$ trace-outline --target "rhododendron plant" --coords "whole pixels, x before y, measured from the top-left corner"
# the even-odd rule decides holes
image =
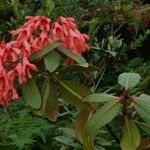
[[[99,93],[95,92],[108,66],[112,63],[112,57],[114,60],[117,54],[113,49],[113,44],[116,49],[115,35],[109,36],[108,39],[103,41],[100,50],[104,51],[105,47],[109,47],[106,51],[106,55],[102,61],[98,62],[100,67],[89,65],[81,55],[84,52],[90,49],[89,45],[85,42],[90,39],[88,35],[80,33],[75,23],[74,18],[67,18],[60,16],[55,22],[51,22],[51,20],[42,16],[26,16],[27,22],[19,28],[10,32],[13,37],[13,40],[7,43],[3,42],[0,43],[0,105],[7,107],[11,99],[14,100],[18,99],[19,95],[16,88],[16,84],[18,81],[19,89],[22,93],[22,97],[26,102],[26,104],[32,108],[32,111],[35,115],[47,117],[51,121],[56,121],[59,114],[59,97],[78,108],[79,113],[76,118],[75,130],[76,136],[83,145],[84,150],[95,150],[94,141],[94,135],[99,132],[99,129],[105,126],[123,150],[135,150],[140,144],[141,136],[139,131],[139,127],[144,126],[140,129],[145,130],[149,134],[150,112],[150,104],[149,102],[150,96],[146,94],[134,95],[133,92],[135,87],[140,83],[141,77],[138,73],[128,73],[128,72],[120,74],[118,78],[118,86],[103,93]],[[65,73],[69,71],[78,71],[87,78],[91,77],[94,78],[91,89],[83,84],[72,80],[64,80]],[[121,142],[109,126],[108,123],[117,117],[123,120],[121,127],[124,124],[123,136]],[[79,64],[67,65],[73,63],[74,61]],[[91,76],[90,72],[96,71]],[[118,87],[119,91],[115,92]],[[109,93],[112,89],[113,93]],[[59,95],[57,90],[59,90]]]
[[[74,18],[66,18],[61,16],[52,24],[50,19],[42,16],[26,16],[27,22],[22,25],[21,27],[16,30],[11,31],[10,34],[16,39],[7,43],[3,42],[0,43],[0,104],[4,106],[8,106],[10,99],[16,100],[18,98],[18,94],[14,86],[15,79],[18,79],[20,84],[25,82],[32,77],[31,71],[38,71],[37,66],[29,61],[29,57],[33,54],[39,51],[43,51],[43,47],[54,42],[60,42],[62,48],[65,48],[75,54],[80,55],[87,50],[89,50],[89,45],[85,42],[90,38],[85,34],[81,34],[77,28],[76,24],[74,22]],[[70,60],[68,62],[72,63]]]

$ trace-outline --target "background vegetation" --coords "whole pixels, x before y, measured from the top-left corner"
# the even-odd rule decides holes
[[[143,93],[150,94],[150,25],[149,27],[150,19],[150,5],[147,1],[133,0],[54,0],[0,0],[0,40],[10,41],[11,38],[8,32],[13,29],[15,29],[25,22],[25,16],[30,15],[43,15],[54,20],[61,15],[66,17],[70,16],[76,18],[76,22],[80,30],[90,35],[90,39],[89,44],[91,47],[90,51],[84,54],[84,56],[89,63],[98,67],[100,71],[97,73],[86,73],[82,74],[72,71],[63,74],[62,78],[72,79],[83,83],[89,87],[92,91],[99,92],[115,93],[119,96],[121,92],[120,87],[117,83],[118,77],[122,72],[137,72],[142,78],[141,82],[129,93],[137,96]],[[55,124],[44,117],[38,117],[35,111],[25,104],[22,97],[16,102],[13,101],[9,109],[0,108],[0,149],[13,149],[24,150],[28,149],[55,150],[70,150],[68,149],[80,150],[83,148],[76,138],[74,130],[75,126],[75,119],[79,111],[77,108],[63,101],[61,97],[59,98],[60,106],[59,116]],[[119,149],[118,144],[121,134],[122,125],[120,119],[117,118],[107,126],[106,126],[99,130],[95,140],[97,150],[113,149],[115,150]],[[147,135],[142,132],[142,138],[147,137]],[[41,78],[38,84],[40,84]]]

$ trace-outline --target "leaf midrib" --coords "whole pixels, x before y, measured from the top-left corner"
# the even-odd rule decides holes
[[[111,110],[113,106],[115,106],[120,101],[116,101],[115,103],[112,103],[113,104],[108,107],[108,109],[102,113],[102,112],[100,116],[103,116],[103,114],[105,114]],[[99,119],[98,122],[100,122],[101,119],[101,117],[99,117]],[[94,130],[92,132],[94,131]],[[96,125],[96,124],[95,125]],[[94,128],[93,128],[94,129]],[[92,129],[91,129],[92,130]]]
[[[68,90],[68,91],[81,100],[84,98],[76,92],[70,88],[64,83],[62,82],[64,81],[59,81],[60,84]]]

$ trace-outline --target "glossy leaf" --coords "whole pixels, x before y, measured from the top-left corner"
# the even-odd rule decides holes
[[[149,135],[150,135],[150,123],[136,122],[139,128],[143,130],[143,131]]]
[[[150,95],[144,94],[142,94],[138,97],[141,99],[145,101],[146,102],[150,103]]]
[[[89,102],[105,102],[113,100],[117,100],[118,98],[114,96],[104,93],[95,93],[90,95],[89,95],[84,98],[83,101],[84,103],[84,101]]]
[[[123,73],[119,75],[118,79],[118,83],[124,87],[128,88],[132,88],[136,86],[139,82],[141,77],[140,76],[139,74],[135,73]]]
[[[89,150],[94,149],[94,144],[93,140],[94,141],[93,137],[88,135],[86,132],[85,128],[85,124],[89,117],[93,112],[93,111],[92,107],[84,107],[80,112],[78,116],[77,117],[76,122],[76,126],[75,131],[76,135],[79,140],[83,145],[84,149]]]
[[[90,72],[99,71],[100,69],[98,67],[94,66],[89,66],[86,68],[77,64],[72,64],[74,65],[69,65],[58,71],[61,73],[65,72],[63,73],[70,71],[84,72]]]
[[[44,56],[44,61],[46,68],[49,72],[51,72],[55,71],[60,64],[61,57],[57,51],[53,51],[49,53]]]
[[[62,95],[64,99],[64,100],[68,101],[67,102],[76,106],[81,106],[83,97],[84,97],[92,93],[89,88],[82,84],[78,82],[74,81],[66,80],[62,80],[64,81],[59,81],[60,85],[61,96]]]
[[[34,79],[33,79],[29,80],[29,81],[22,85],[22,88],[21,86],[23,96],[27,103],[27,104],[36,109],[39,109],[41,105],[41,97],[37,87],[36,82]]]
[[[45,79],[43,83],[41,94],[42,103],[40,108],[38,109],[34,109],[33,111],[36,115],[40,116],[44,116],[45,114],[45,105],[49,95],[49,79]]]
[[[58,116],[58,103],[57,94],[51,82],[50,83],[50,79],[45,79],[44,83],[43,84],[42,93],[41,91],[42,95],[42,104],[40,108],[41,109],[38,109],[34,110],[34,112],[36,115],[43,116],[45,115],[50,121],[56,121]]]
[[[42,50],[35,53],[31,55],[29,59],[31,60],[29,61],[32,61],[38,58],[43,56],[51,51],[56,48],[60,45],[58,42],[53,42],[55,43],[52,43],[44,47]]]
[[[86,127],[86,129],[89,135],[91,135],[95,134],[98,129],[102,127],[108,123],[114,118],[115,118],[119,111],[120,111],[121,107],[121,105],[119,101],[115,100],[111,101],[110,101],[105,104],[99,109],[96,112],[96,113],[91,116],[87,122]]]
[[[133,121],[129,120],[127,120],[124,127],[123,132],[123,134],[122,138],[121,143],[120,145],[122,150],[137,150],[135,149],[139,146],[140,142],[140,135],[139,131],[137,127],[134,123]]]
[[[142,94],[136,99],[135,98],[134,105],[134,106],[136,110],[139,115],[145,122],[150,123],[150,100],[148,95]]]
[[[83,66],[88,67],[86,60],[82,57],[75,54],[70,51],[63,48],[59,48],[58,51],[64,54],[70,58],[72,58],[74,61]]]
[[[49,92],[45,106],[45,113],[48,119],[52,121],[56,121],[58,116],[58,108],[59,110],[58,106],[58,102],[57,93],[53,86],[51,82],[49,82]]]
[[[94,146],[94,141],[93,136],[89,135],[88,134],[86,131],[83,133],[83,144],[84,150],[94,150],[95,149]]]
[[[76,125],[75,132],[77,137],[82,144],[83,142],[83,138],[85,130],[85,124],[89,117],[93,112],[93,110],[90,106],[89,108],[86,107],[82,109],[78,115],[76,119]]]

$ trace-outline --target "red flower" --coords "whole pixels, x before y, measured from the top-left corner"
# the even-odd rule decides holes
[[[67,18],[60,16],[57,20],[57,21],[53,23],[51,31],[51,37],[52,41],[60,41],[62,46],[63,47],[78,55],[80,55],[87,50],[91,49],[90,48],[86,43],[86,40],[89,40],[89,36],[85,34],[81,34],[77,28],[77,27],[74,22],[74,18]]]
[[[37,67],[33,64],[30,63],[26,57],[24,57],[22,62],[18,63],[18,64],[14,70],[14,71],[17,75],[19,79],[20,84],[22,84],[22,83],[27,81],[28,79],[32,78],[32,74],[31,76],[30,71],[37,71]]]
[[[18,95],[15,88],[13,86],[13,80],[10,80],[12,79],[8,77],[6,72],[4,69],[0,71],[0,104],[4,106],[8,106],[8,102],[10,99],[14,99],[14,100],[18,98]]]
[[[10,86],[5,87],[2,92],[1,94],[0,92],[1,97],[0,95],[0,104],[4,106],[8,106],[8,103],[10,99],[16,100],[17,98],[18,100],[18,94],[16,90],[13,86],[9,85]]]
[[[26,20],[27,19],[29,20],[22,26],[18,29],[10,32],[13,36],[17,36],[18,47],[22,50],[25,56],[28,57],[33,53],[37,52],[37,51],[41,50],[44,45],[49,43],[51,40],[49,39],[50,23],[50,19],[46,18],[42,16],[26,16]]]
[[[18,95],[16,90],[13,85],[15,77],[19,76],[19,82],[22,83],[28,81],[26,80],[32,77],[30,73],[31,69],[33,71],[37,71],[37,69],[35,65],[34,64],[30,64],[27,58],[23,55],[21,50],[18,48],[17,47],[17,41],[12,41],[10,42],[5,44],[3,41],[0,45],[0,104],[4,106],[8,106],[8,104],[9,100],[13,99],[14,100],[18,98]]]

